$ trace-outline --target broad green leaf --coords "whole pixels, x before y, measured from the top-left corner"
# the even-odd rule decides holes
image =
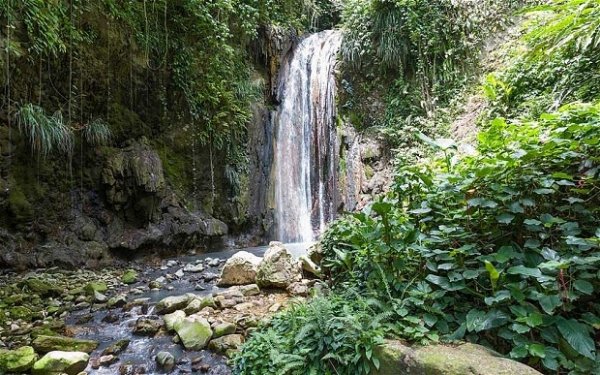
[[[555,312],[553,311],[563,303],[558,295],[546,295],[540,298],[539,297],[539,301],[540,305],[544,311],[545,312],[550,315],[551,315]]]
[[[530,268],[523,266],[517,266],[509,268],[507,272],[514,275],[516,274],[526,276],[530,276],[538,278],[538,277],[542,277],[542,275],[541,271],[537,268]]]
[[[533,356],[535,357],[544,358],[546,355],[545,346],[542,344],[534,343],[536,344],[530,344],[528,348],[529,353]]]
[[[499,223],[504,224],[510,224],[515,218],[515,216],[511,214],[507,213],[504,213],[496,217],[496,219]]]
[[[557,327],[562,336],[573,349],[583,356],[590,359],[595,360],[595,345],[594,341],[590,336],[587,326],[580,323],[577,320],[560,318],[557,322]]]
[[[587,295],[591,295],[594,291],[594,287],[593,286],[590,282],[583,280],[578,280],[573,283],[574,288],[580,292]]]

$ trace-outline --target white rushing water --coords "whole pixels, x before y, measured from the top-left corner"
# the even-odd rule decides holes
[[[335,216],[336,174],[336,155],[337,145],[335,124],[336,110],[336,82],[334,74],[337,54],[341,44],[341,32],[329,30],[314,34],[302,40],[282,65],[279,77],[278,97],[280,104],[274,116],[275,134],[275,169],[274,182],[276,209],[275,217],[279,240],[285,242],[311,242]]]

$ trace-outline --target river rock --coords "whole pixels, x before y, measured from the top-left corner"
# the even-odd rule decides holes
[[[175,360],[174,356],[170,353],[165,351],[158,352],[155,359],[158,365],[163,369],[167,371],[171,371],[174,368],[175,364]]]
[[[204,349],[210,340],[213,334],[210,324],[205,318],[197,315],[191,315],[175,325],[175,330],[184,346],[187,350],[199,350]]]
[[[118,354],[122,352],[127,348],[130,343],[130,340],[126,339],[122,339],[114,343],[108,347],[102,352],[102,356],[110,355],[114,355]]]
[[[94,302],[99,303],[104,303],[108,301],[108,297],[100,292],[94,291],[93,294],[94,298]]]
[[[213,351],[221,354],[225,354],[229,357],[242,345],[244,341],[244,337],[239,334],[230,334],[211,340],[209,344],[209,349]]]
[[[178,310],[174,312],[163,316],[163,319],[165,323],[166,328],[169,332],[174,330],[176,325],[177,325],[186,318],[186,314],[184,311]]]
[[[58,286],[37,278],[30,278],[24,281],[27,287],[32,293],[37,294],[42,297],[55,296],[59,296],[63,293],[63,289]]]
[[[198,273],[203,271],[204,270],[204,266],[201,264],[196,264],[188,263],[183,269],[184,272],[194,273]]]
[[[136,334],[150,336],[154,336],[160,329],[162,325],[162,321],[156,317],[142,317],[137,319],[134,330],[135,335]]]
[[[138,279],[138,272],[132,269],[128,269],[123,275],[121,279],[121,281],[125,284],[134,284]]]
[[[48,353],[33,365],[33,375],[45,375],[60,374],[75,375],[84,370],[87,366],[89,359],[89,354],[82,352],[75,352],[53,351]]]
[[[377,355],[380,360],[380,368],[371,373],[375,375],[420,374],[453,375],[464,375],[468,374],[487,375],[542,375],[539,372],[521,363],[505,358],[500,354],[478,345],[467,343],[455,346],[441,345],[435,345],[411,348],[404,345],[397,341],[386,341],[385,345],[377,347]]]
[[[34,348],[30,346],[25,346],[15,350],[0,350],[0,373],[19,373],[28,371],[34,364],[37,358]]]
[[[206,297],[202,298],[192,298],[187,306],[183,310],[186,315],[191,315],[197,313],[205,307],[209,306],[216,307],[215,300],[211,297]]]
[[[239,289],[243,296],[255,296],[260,294],[260,289],[257,284],[252,284],[248,285],[240,286]]]
[[[32,343],[33,348],[39,353],[46,353],[54,351],[77,352],[84,352],[89,354],[97,348],[99,343],[97,341],[77,339],[68,337],[56,336],[51,336],[39,335]]]
[[[87,284],[84,288],[85,292],[89,295],[93,295],[95,293],[93,292],[105,293],[108,289],[106,283],[102,281],[97,281],[99,282],[91,282]]]
[[[124,294],[120,294],[118,295],[110,298],[107,303],[107,307],[112,308],[119,308],[125,306],[127,303],[127,296]]]
[[[223,322],[216,325],[215,324],[213,337],[218,338],[227,335],[234,334],[236,330],[236,325],[232,323],[227,322]]]
[[[156,313],[160,314],[164,314],[171,313],[177,310],[180,310],[186,307],[190,301],[191,296],[187,294],[186,295],[176,296],[167,297],[158,302],[155,308]]]
[[[265,254],[263,259],[258,268],[256,280],[260,287],[270,287],[286,288],[291,284],[301,280],[301,271],[298,262],[294,260],[292,254],[279,242],[271,242],[269,248]]]
[[[257,270],[262,259],[246,251],[239,251],[226,261],[221,274],[219,285],[223,286],[232,285],[239,285],[252,284],[256,282]]]

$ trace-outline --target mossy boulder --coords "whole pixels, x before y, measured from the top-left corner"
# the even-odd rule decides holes
[[[447,345],[434,345],[423,347],[408,347],[397,341],[388,341],[380,347],[375,352],[380,361],[380,369],[372,372],[371,375],[395,375],[400,374],[423,375],[512,375],[516,374],[523,375],[542,375],[539,372],[521,363],[508,359],[497,353],[482,346],[468,343],[453,346]]]
[[[214,328],[214,337],[217,338],[227,335],[234,334],[236,330],[236,324],[226,322],[224,323],[217,324]]]
[[[206,347],[213,335],[213,332],[209,323],[205,318],[197,315],[192,315],[182,320],[174,326],[175,330],[184,346],[188,350],[200,350]]]
[[[21,319],[25,321],[31,321],[33,316],[33,312],[28,308],[24,306],[16,306],[9,309],[9,313],[11,318],[14,319]]]
[[[15,350],[0,350],[0,373],[20,373],[29,371],[32,367],[37,359],[37,356],[32,346],[25,346]]]
[[[128,269],[123,275],[121,279],[121,281],[125,284],[134,284],[138,279],[138,274],[135,270],[131,269]]]
[[[224,354],[229,357],[230,357],[240,348],[244,341],[244,337],[239,334],[230,334],[211,340],[209,344],[209,349],[215,352],[220,354]]]
[[[63,289],[60,287],[43,280],[35,278],[32,278],[25,280],[25,284],[30,291],[43,297],[50,296],[59,296],[63,293]]]
[[[98,342],[91,340],[85,340],[59,336],[51,336],[39,335],[32,343],[32,345],[38,353],[47,353],[53,351],[82,352],[90,353],[98,347]]]
[[[84,288],[85,292],[89,295],[94,295],[95,292],[101,293],[105,293],[108,289],[108,288],[105,282],[101,281],[95,281],[87,284]]]
[[[89,354],[82,352],[74,352],[54,351],[48,353],[34,364],[32,373],[35,375],[56,375],[60,374],[75,375],[86,369],[89,359]]]
[[[191,295],[185,294],[187,295],[175,296],[167,297],[158,302],[155,308],[156,314],[166,314],[171,313],[177,310],[180,310],[186,307],[194,296],[195,295]]]
[[[184,311],[178,310],[174,312],[169,314],[164,315],[163,319],[165,323],[166,329],[169,331],[173,331],[175,328],[175,326],[182,322],[186,317],[186,313]]]

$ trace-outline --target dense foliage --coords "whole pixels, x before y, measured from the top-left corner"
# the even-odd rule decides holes
[[[373,366],[378,366],[378,361],[373,354],[374,348],[383,342],[383,331],[380,323],[387,317],[376,304],[371,306],[369,301],[355,294],[353,304],[349,304],[345,298],[333,296],[329,298],[319,297],[313,299],[310,304],[297,304],[279,314],[263,329],[255,334],[236,359],[236,373],[242,375],[262,374],[267,375],[298,374],[317,375],[352,375],[369,374]]]
[[[356,125],[362,127],[377,126],[397,146],[407,146],[413,142],[412,137],[405,135],[418,129],[429,134],[438,133],[437,125],[432,117],[437,107],[446,104],[455,97],[478,66],[483,46],[491,34],[503,29],[508,23],[506,15],[522,2],[518,1],[487,1],[469,2],[445,0],[428,1],[384,0],[353,0],[346,3],[342,15],[345,36],[342,52],[345,64],[343,106],[343,113]]]
[[[438,336],[445,340],[462,339],[484,343],[517,358],[550,370],[577,369],[584,373],[599,371],[595,335],[600,323],[600,306],[597,301],[600,290],[600,260],[599,175],[600,105],[572,105],[534,121],[508,123],[502,119],[495,120],[487,131],[480,135],[479,154],[448,163],[443,157],[438,164],[402,168],[397,176],[394,196],[373,205],[371,211],[348,217],[335,223],[324,241],[328,269],[336,282],[358,284],[368,291],[376,291],[397,305],[393,333],[401,337],[417,341],[430,340]]]
[[[565,103],[577,100],[584,101],[594,100],[600,96],[600,1],[561,0],[552,2],[548,5],[531,8],[525,15],[532,19],[523,41],[512,48],[513,59],[506,70],[490,75],[484,87],[491,104],[490,116],[527,115],[538,115],[542,112],[555,109]]]

